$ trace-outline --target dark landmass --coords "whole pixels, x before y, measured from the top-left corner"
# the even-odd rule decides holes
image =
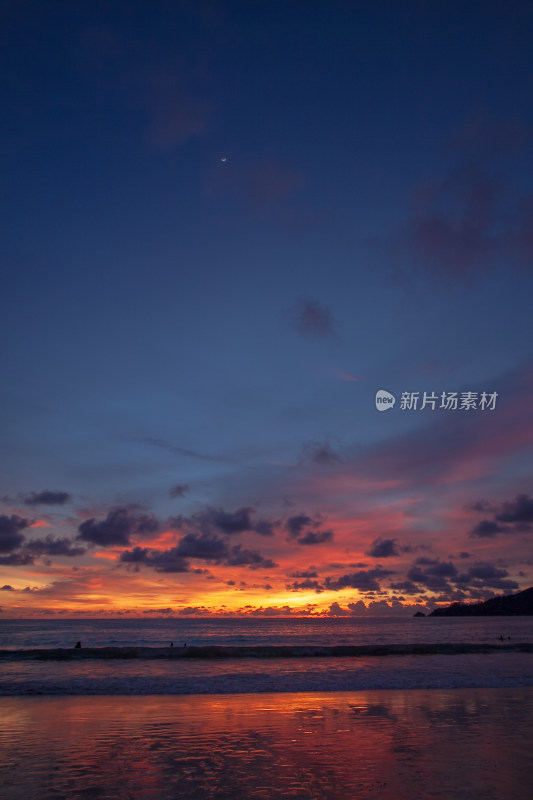
[[[533,615],[533,587],[531,587],[517,594],[504,596],[493,598],[481,603],[475,604],[461,604],[457,602],[445,608],[439,608],[432,611],[429,615],[430,617],[449,616],[506,616]]]
[[[282,646],[230,646],[216,645],[177,647],[136,647],[64,648],[20,650],[0,650],[0,660],[17,661],[25,660],[50,661],[76,661],[88,659],[138,659],[142,660],[155,659],[234,659],[251,658],[262,659],[281,658],[354,657],[416,655],[447,655],[516,652],[533,653],[533,643],[522,642],[509,644],[463,643],[431,643],[368,645],[310,646],[306,645]]]

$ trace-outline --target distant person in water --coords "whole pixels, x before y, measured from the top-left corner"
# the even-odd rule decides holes
[[[81,643],[82,642],[78,641],[75,646],[75,649],[81,648]]]
[[[170,641],[169,646],[169,647],[173,647],[174,646],[172,641],[171,643]]]

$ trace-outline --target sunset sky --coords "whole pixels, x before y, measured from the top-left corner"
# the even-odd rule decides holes
[[[0,606],[3,617],[87,614],[410,614],[456,600],[471,602],[533,585],[533,66],[533,4],[450,0],[93,0],[85,2],[19,0],[2,4],[2,231],[0,435]],[[394,407],[379,411],[374,399],[380,389],[396,397]]]

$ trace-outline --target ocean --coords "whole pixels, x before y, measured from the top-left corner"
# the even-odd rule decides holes
[[[533,729],[533,617],[497,618],[167,619],[0,620],[0,796],[5,800],[278,800],[472,800],[529,800],[533,759],[530,746]]]

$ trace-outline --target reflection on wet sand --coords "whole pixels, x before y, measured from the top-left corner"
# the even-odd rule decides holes
[[[285,798],[336,800],[373,798],[403,800],[438,798],[500,800],[529,798],[532,761],[529,745],[533,731],[533,689],[529,688],[378,691],[355,693],[120,697],[8,698],[0,699],[0,723],[3,745],[0,755],[0,793],[5,800],[56,798],[194,799]]]

